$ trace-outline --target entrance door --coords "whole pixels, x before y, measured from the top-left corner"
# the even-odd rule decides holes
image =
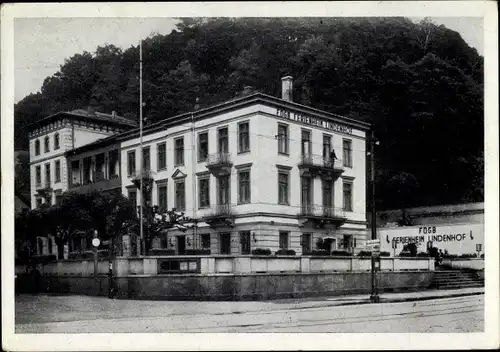
[[[230,233],[221,233],[219,234],[220,244],[220,254],[230,254]]]
[[[185,240],[186,242],[185,235],[179,235],[181,236],[177,236],[177,254],[181,255],[185,254],[186,245]]]

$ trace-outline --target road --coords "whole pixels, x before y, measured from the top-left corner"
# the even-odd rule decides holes
[[[157,333],[230,332],[257,332],[261,333],[276,332],[374,332],[385,333],[406,332],[410,333],[465,332],[481,332],[484,328],[484,295],[437,299],[413,302],[343,305],[347,299],[332,298],[247,302],[194,302],[111,300],[101,297],[71,296],[35,296],[24,295],[16,297],[16,333],[83,333],[112,332],[132,333],[145,332]]]

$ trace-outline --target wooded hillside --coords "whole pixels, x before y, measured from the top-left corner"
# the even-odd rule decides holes
[[[291,74],[294,78],[294,100],[332,112],[372,122],[380,142],[377,152],[377,196],[380,208],[402,207],[483,200],[483,58],[472,48],[467,45],[458,33],[426,21],[416,24],[405,18],[354,18],[218,19],[186,19],[179,23],[178,28],[168,35],[155,35],[145,40],[143,45],[145,117],[153,121],[193,109],[197,97],[201,107],[234,97],[247,85],[268,94],[280,96],[280,78]],[[92,103],[100,111],[114,111],[134,119],[138,114],[138,47],[131,47],[124,51],[112,45],[97,48],[96,53],[76,53],[52,76],[45,79],[40,93],[27,96],[15,106],[15,149],[27,149],[27,135],[23,127],[54,112],[86,107]]]

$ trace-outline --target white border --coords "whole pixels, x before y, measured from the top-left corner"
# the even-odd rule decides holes
[[[2,137],[2,314],[3,349],[24,351],[45,350],[185,350],[189,349],[206,350],[263,350],[278,349],[282,350],[313,349],[467,349],[494,348],[499,346],[499,316],[498,213],[498,48],[497,7],[494,1],[424,1],[374,2],[306,2],[170,3],[143,3],[3,4],[1,13],[2,53],[1,69],[2,113],[1,125]],[[480,17],[484,18],[485,96],[485,239],[488,252],[486,263],[486,286],[485,333],[453,334],[239,334],[126,334],[14,334],[13,297],[13,213],[13,107],[14,103],[13,20],[18,17],[161,17],[214,16],[248,17],[335,16]]]

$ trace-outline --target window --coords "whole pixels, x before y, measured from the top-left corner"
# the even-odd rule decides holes
[[[109,157],[108,161],[109,165],[108,169],[109,171],[109,178],[114,178],[118,177],[118,172],[119,168],[117,167],[118,165],[118,150],[113,150],[109,152]]]
[[[199,192],[199,208],[205,208],[210,207],[210,191],[209,184],[210,180],[209,176],[199,177],[199,188],[198,186]]]
[[[231,242],[230,237],[230,233],[221,233],[219,234],[220,244],[220,254],[230,254],[230,246]]]
[[[348,235],[343,235],[341,246],[344,249],[350,249],[353,247],[355,247],[355,239],[353,239],[353,235],[350,235],[346,234]]]
[[[62,195],[60,194],[56,194],[55,199],[55,203],[56,205],[60,205],[62,201]]]
[[[105,180],[106,178],[105,171],[106,173],[105,164],[105,153],[101,153],[97,155],[96,154],[95,159],[94,177],[93,181],[95,182],[99,182]]]
[[[36,198],[36,207],[39,208],[41,207],[42,203],[42,199],[40,198]]]
[[[343,139],[343,158],[344,166],[348,167],[352,167],[352,141],[347,139]]]
[[[350,182],[344,182],[343,185],[343,209],[346,211],[352,211],[352,183]]]
[[[250,254],[251,252],[251,248],[250,231],[242,231],[244,232],[240,232],[241,253],[242,254]]]
[[[55,162],[55,181],[56,183],[61,181],[61,168],[60,161],[58,160],[56,161]]]
[[[35,155],[38,155],[36,156],[40,155],[40,141],[37,139],[35,142]]]
[[[201,245],[203,249],[210,249],[211,245],[210,234],[201,234]]]
[[[331,136],[329,135],[323,135],[323,159],[325,160],[329,160],[330,156],[331,146]]]
[[[50,145],[49,138],[47,135],[44,139],[44,152],[49,152],[50,150]]]
[[[288,249],[289,237],[289,232],[281,231],[279,233],[279,249]]]
[[[329,181],[325,179],[323,181],[323,190],[322,188],[323,196],[323,206],[326,207],[331,207],[332,205],[332,200],[333,196],[332,191],[332,183]]]
[[[167,196],[168,188],[167,183],[158,185],[158,195],[157,193],[158,198],[158,202],[157,202],[159,210],[162,214],[168,210]]]
[[[48,254],[52,254],[53,250],[53,242],[51,237],[48,237]]]
[[[54,150],[56,150],[60,148],[60,142],[59,133],[55,133],[54,138]]]
[[[203,132],[198,135],[198,162],[202,162],[207,160],[208,156],[208,132]]]
[[[176,181],[175,184],[175,208],[180,211],[186,210],[185,209],[185,184],[184,180],[180,181]]]
[[[175,154],[174,163],[176,166],[180,165],[184,165],[184,141],[183,137],[181,137],[174,140],[175,146]]]
[[[288,134],[289,136],[288,129],[288,125],[282,124],[278,124],[278,153],[284,154],[288,154],[289,152],[289,145]]]
[[[37,186],[41,185],[41,166],[36,166],[35,171],[36,169],[35,175],[36,173],[36,184]]]
[[[162,170],[166,168],[166,143],[165,142],[157,144],[157,170]]]
[[[312,188],[312,178],[302,177],[301,180],[301,203],[303,210],[312,210],[310,209],[312,206],[313,202],[312,193],[313,195]]]
[[[222,128],[221,127],[218,131],[218,152],[221,153],[228,153],[229,150],[228,145],[228,128],[226,127]]]
[[[71,161],[71,181],[72,185],[80,185],[81,181],[80,165],[80,161],[78,160],[73,160],[75,161]]]
[[[50,186],[51,182],[51,172],[50,163],[46,163],[45,166],[45,184],[46,186]]]
[[[301,240],[302,252],[304,254],[306,254],[311,252],[311,239],[312,237],[310,233],[306,233],[302,235],[302,242]]]
[[[129,189],[128,192],[128,197],[131,202],[134,206],[137,205],[137,191],[134,189]]]
[[[144,147],[143,150],[143,170],[145,171],[149,171],[151,168],[150,151],[150,147]]]
[[[136,163],[135,150],[134,150],[127,152],[127,172],[129,177],[134,176],[135,176],[136,170]]]
[[[238,151],[239,153],[246,152],[250,151],[249,127],[249,122],[243,122],[239,124],[238,125],[238,138],[239,142],[238,147]]]
[[[91,157],[87,157],[83,159],[83,184],[87,184],[90,183],[91,179],[90,180],[91,174]]]
[[[285,205],[289,205],[289,173],[279,172],[278,175],[278,192],[279,198],[278,200],[279,204]]]
[[[218,198],[217,200],[219,205],[223,205],[231,203],[230,202],[230,178],[229,174],[224,176],[219,176],[218,179]]]
[[[250,183],[250,171],[248,170],[246,171],[242,171],[238,172],[238,181],[239,185],[238,190],[238,204],[242,204],[249,203],[251,202],[250,188],[251,190]]]
[[[306,156],[311,154],[311,135],[310,131],[304,130],[302,130],[301,139],[301,144],[302,142],[301,148],[302,156]]]

